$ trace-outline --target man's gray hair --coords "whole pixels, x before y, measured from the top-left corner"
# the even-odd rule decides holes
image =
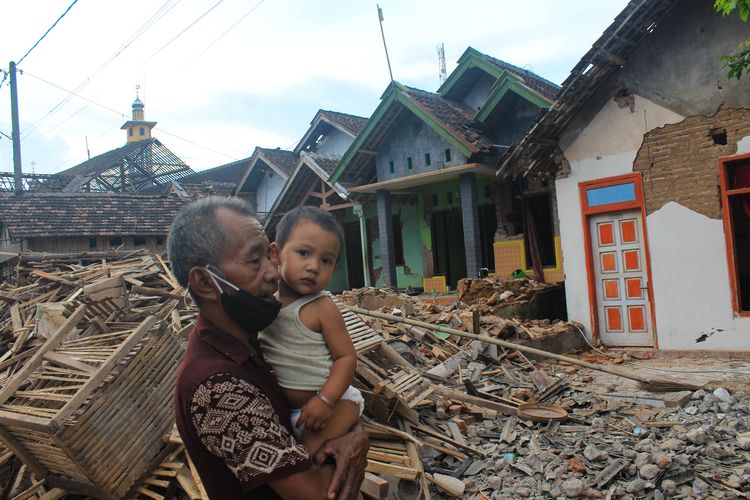
[[[216,211],[221,207],[235,212],[241,215],[254,216],[251,206],[245,200],[235,197],[209,196],[185,205],[178,214],[171,225],[168,237],[168,253],[172,272],[180,285],[187,288],[190,269],[196,266],[203,266],[210,265],[218,268],[219,257],[227,239],[226,235],[216,219]]]

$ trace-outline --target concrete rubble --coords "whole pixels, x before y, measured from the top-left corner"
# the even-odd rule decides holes
[[[675,392],[650,392],[636,386],[633,381],[556,361],[531,362],[522,354],[484,343],[464,340],[363,316],[373,329],[383,333],[389,343],[410,345],[415,367],[437,384],[480,397],[470,403],[448,397],[428,399],[419,405],[419,419],[451,440],[432,438],[434,443],[464,453],[460,457],[425,445],[420,450],[426,476],[461,479],[465,487],[462,496],[440,486],[446,480],[432,481],[428,489],[432,498],[502,499],[526,498],[750,498],[750,408],[746,394],[733,394],[721,387]],[[508,320],[515,332],[497,328],[497,319],[480,315],[478,323],[471,313],[485,306],[482,296],[473,296],[473,304],[449,303],[445,305],[384,290],[362,289],[341,294],[340,301],[354,305],[362,304],[398,315],[403,314],[435,324],[446,324],[471,333],[479,325],[479,333],[518,339],[528,320]],[[539,401],[566,409],[569,415],[565,421],[531,422],[512,415],[493,414],[481,403]],[[581,350],[577,356],[606,365],[649,361],[650,353],[596,352]],[[486,297],[495,284],[491,278],[482,295]]]
[[[336,295],[359,356],[356,384],[367,398],[363,422],[372,440],[363,490],[368,498],[412,499],[435,498],[498,499],[513,498],[749,498],[750,485],[750,409],[743,383],[709,384],[697,390],[649,392],[630,379],[558,360],[532,359],[519,351],[450,333],[463,332],[521,343],[541,342],[549,351],[565,352],[569,346],[556,340],[572,334],[581,339],[580,327],[551,312],[547,318],[501,316],[510,304],[517,310],[557,288],[525,279],[505,281],[492,278],[463,282],[458,297],[413,296],[369,287]],[[76,307],[87,306],[75,338],[44,358],[44,363],[63,362],[66,372],[104,367],[88,353],[68,348],[152,316],[156,318],[150,338],[166,335],[184,341],[197,314],[184,290],[179,288],[162,258],[142,251],[85,260],[79,256],[19,261],[14,280],[0,284],[0,391],[16,384],[24,396],[13,400],[13,409],[32,415],[65,411],[51,402],[33,403],[25,397],[49,397],[25,366],[40,348],[45,350]],[[173,429],[140,444],[145,452],[153,451],[129,489],[131,498],[205,499],[201,484]],[[75,489],[66,489],[54,473],[45,478],[35,474],[36,461],[19,460],[13,448],[0,447],[0,487],[8,498],[62,498]],[[595,352],[586,348],[575,351],[574,357],[604,367],[628,368],[632,363],[652,363],[649,353],[615,351]],[[62,427],[73,427],[116,379],[143,359],[134,355],[143,342],[118,362],[115,369]],[[425,322],[426,328],[352,312],[355,307]],[[124,405],[112,411],[112,435],[123,424]],[[0,422],[0,442],[6,429],[19,432]],[[171,411],[171,400],[162,398],[164,409]]]

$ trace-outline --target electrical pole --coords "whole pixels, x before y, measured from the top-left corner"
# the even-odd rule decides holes
[[[15,194],[21,194],[23,190],[20,138],[18,107],[18,100],[16,74],[16,63],[11,60],[9,69],[10,75],[11,108],[12,120],[12,138],[13,148],[14,174]]]

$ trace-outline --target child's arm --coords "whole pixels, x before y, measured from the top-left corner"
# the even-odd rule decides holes
[[[333,358],[333,363],[327,381],[319,392],[319,396],[312,397],[303,408],[297,425],[304,424],[307,429],[318,430],[324,428],[331,414],[332,407],[336,404],[352,382],[356,368],[357,356],[344,322],[342,315],[333,301],[327,298],[322,298],[309,305],[315,306],[315,314],[320,322],[320,330]]]

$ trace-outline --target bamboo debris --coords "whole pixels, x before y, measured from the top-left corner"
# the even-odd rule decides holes
[[[174,445],[162,442],[161,435],[173,425],[171,396],[184,342],[176,334],[192,325],[197,313],[185,291],[180,289],[162,257],[142,251],[101,255],[21,255],[15,281],[0,284],[0,437],[0,464],[16,456],[39,478],[45,478],[44,488],[22,493],[57,498],[58,491],[77,492],[101,498],[122,498],[135,493],[153,498],[163,498],[162,489],[170,480],[151,476],[166,456],[175,464]],[[173,481],[177,488],[190,489],[190,472],[174,470]]]

